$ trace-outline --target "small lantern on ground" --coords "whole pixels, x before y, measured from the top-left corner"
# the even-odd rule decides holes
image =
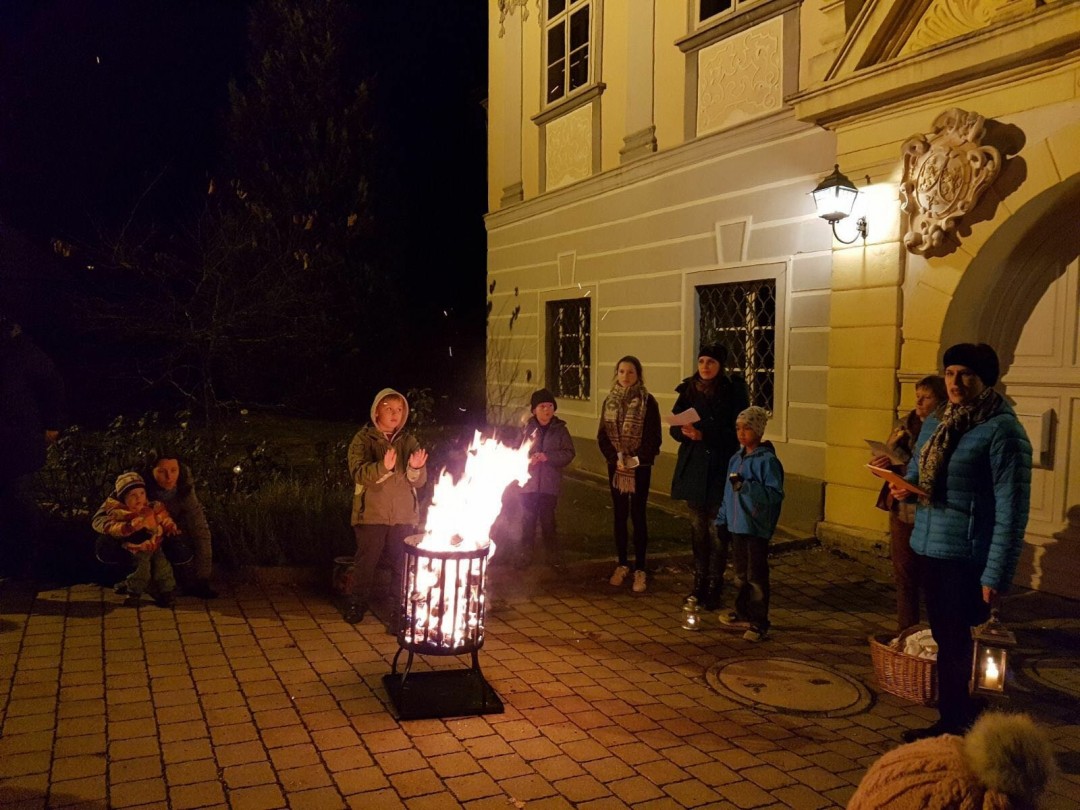
[[[1016,646],[1016,637],[1000,620],[999,613],[995,610],[988,621],[972,630],[974,647],[973,666],[970,687],[973,694],[999,695],[1005,693],[1009,651]]]
[[[685,601],[682,608],[683,618],[682,629],[690,631],[696,631],[701,629],[701,618],[699,605],[696,597],[690,596]]]

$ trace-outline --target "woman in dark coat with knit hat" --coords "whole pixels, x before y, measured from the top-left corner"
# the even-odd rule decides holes
[[[679,446],[671,493],[673,498],[687,501],[691,522],[691,538],[694,561],[694,585],[691,593],[705,609],[716,610],[719,606],[730,541],[726,529],[713,527],[723,494],[728,460],[740,447],[735,431],[736,417],[750,405],[748,388],[742,377],[724,374],[725,353],[724,347],[715,344],[702,346],[698,352],[697,371],[676,388],[678,396],[672,412],[678,414],[694,407],[700,419],[691,425],[671,426],[669,433]]]
[[[1029,511],[1032,454],[1031,445],[1013,409],[993,387],[999,376],[999,360],[989,345],[964,343],[951,346],[943,356],[948,405],[925,420],[905,479],[928,494],[919,497],[910,544],[919,557],[930,627],[938,646],[939,720],[930,727],[906,731],[902,737],[908,742],[937,735],[962,733],[975,719],[976,710],[968,691],[973,651],[970,628],[985,621],[998,594],[1009,588],[1019,558]],[[913,493],[893,484],[890,491],[894,498],[910,500]]]

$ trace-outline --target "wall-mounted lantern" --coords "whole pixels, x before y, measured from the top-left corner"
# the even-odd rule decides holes
[[[839,165],[835,163],[833,172],[823,179],[812,192],[818,216],[830,223],[835,239],[844,244],[851,244],[859,237],[866,241],[868,228],[866,217],[860,216],[856,221],[857,234],[850,240],[843,239],[837,234],[836,223],[850,216],[859,192],[850,179],[839,171]]]

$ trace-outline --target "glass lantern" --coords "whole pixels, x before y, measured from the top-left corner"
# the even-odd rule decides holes
[[[997,611],[992,611],[989,621],[973,629],[972,634],[974,646],[972,672],[970,686],[972,694],[1002,695],[1005,691],[1009,651],[1017,645],[1015,636],[1000,620]]]
[[[682,629],[690,631],[696,631],[702,629],[700,609],[697,598],[693,596],[689,596],[685,601],[682,608],[683,620]]]

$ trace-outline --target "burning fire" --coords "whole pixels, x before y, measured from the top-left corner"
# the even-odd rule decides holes
[[[463,642],[482,643],[485,596],[483,592],[484,560],[494,554],[494,543],[490,540],[489,533],[502,508],[502,495],[512,482],[524,483],[529,478],[528,441],[519,448],[507,447],[493,438],[485,438],[477,431],[468,450],[464,474],[455,482],[450,472],[444,472],[436,484],[424,534],[417,547],[424,550],[469,552],[487,548],[488,554],[459,559],[420,558],[407,576],[408,615],[412,619],[404,631],[407,642],[422,642],[453,650],[460,647]]]
[[[507,486],[514,482],[524,484],[530,476],[528,458],[529,443],[525,441],[520,448],[509,447],[492,438],[485,438],[477,431],[467,452],[465,471],[456,483],[449,472],[444,471],[435,486],[432,502],[427,515],[425,538],[421,544],[422,548],[451,550],[477,549],[490,544],[489,533],[502,508],[502,497]]]

